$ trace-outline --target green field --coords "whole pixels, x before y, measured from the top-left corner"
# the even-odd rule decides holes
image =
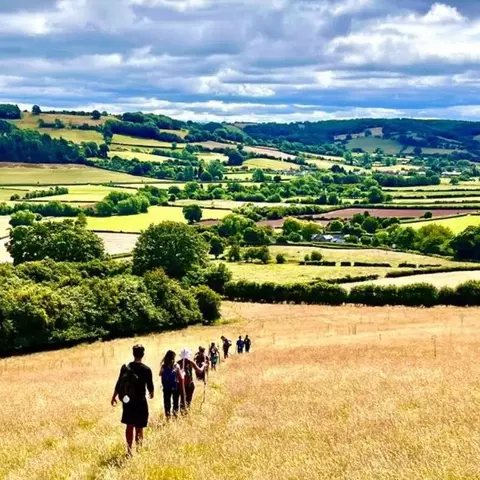
[[[399,264],[405,262],[418,265],[422,264],[443,265],[453,266],[458,265],[465,265],[462,263],[449,261],[448,259],[434,257],[418,254],[413,254],[393,251],[378,249],[353,249],[323,248],[296,246],[271,246],[270,251],[273,259],[278,253],[282,253],[290,260],[298,261],[303,260],[306,254],[310,254],[314,251],[320,252],[323,256],[323,260],[341,262],[341,261],[360,262],[383,263],[389,263],[394,267],[398,267]]]
[[[440,148],[422,148],[422,153],[428,155],[437,155],[435,154],[444,155],[448,155],[456,151],[461,152],[465,152],[465,150],[444,149]],[[405,149],[404,153],[408,154],[412,154],[414,151],[414,147],[409,147]]]
[[[399,164],[390,166],[374,166],[373,165],[372,170],[380,172],[393,172],[397,173],[406,172],[417,171],[422,169],[422,167],[401,163],[403,164]]]
[[[394,155],[399,153],[403,148],[402,144],[394,140],[388,139],[378,138],[371,136],[373,137],[361,137],[355,138],[351,140],[347,143],[347,147],[350,151],[354,148],[360,148],[364,151],[369,153],[373,153],[379,148],[383,150],[385,154],[389,154]]]
[[[53,185],[91,183],[106,183],[113,182],[117,183],[128,182],[140,182],[143,180],[150,180],[143,177],[138,177],[125,174],[82,165],[48,164],[35,164],[7,163],[0,163],[0,185]]]
[[[50,197],[44,197],[34,200],[40,202],[57,200],[63,202],[97,202],[101,200],[112,191],[122,191],[128,193],[135,194],[137,189],[105,186],[99,185],[84,185],[80,186],[68,186],[69,193],[64,195],[58,195]]]
[[[16,189],[0,188],[0,202],[2,202],[9,201],[12,196],[16,194],[20,196],[21,197],[26,194],[29,190],[29,189],[30,188],[26,187],[23,189],[20,188]]]
[[[335,162],[328,160],[316,158],[306,158],[305,162],[316,166],[321,169],[331,170],[332,166],[336,165],[340,166],[349,172],[354,171],[362,172],[365,170],[356,166],[348,165],[344,163],[339,162]]]
[[[319,279],[331,279],[344,277],[348,275],[352,276],[378,274],[383,276],[392,269],[388,268],[352,267],[343,267],[301,266],[297,264],[289,263],[281,265],[275,263],[271,263],[267,265],[244,263],[227,263],[227,267],[233,273],[233,280],[246,280],[260,282],[286,283],[309,282]]]
[[[122,232],[139,232],[146,229],[151,224],[167,220],[187,223],[183,215],[182,208],[178,207],[163,207],[158,206],[150,208],[148,213],[129,216],[118,216],[102,218],[96,217],[88,217],[88,228],[92,230],[98,230]],[[220,219],[229,214],[229,210],[213,210],[205,209],[203,212],[203,220],[212,219]]]
[[[464,197],[456,196],[449,196],[441,198],[420,198],[398,199],[393,198],[393,203],[398,204],[412,205],[421,204],[426,204],[431,205],[440,204],[464,203],[475,204],[480,204],[480,196],[472,197],[468,195]]]
[[[62,138],[66,140],[74,143],[79,144],[83,142],[93,142],[99,144],[104,143],[103,135],[97,131],[89,130],[65,129],[61,129],[41,128],[38,132],[50,135],[53,138],[58,139]]]
[[[187,130],[182,130],[164,129],[160,129],[160,132],[172,134],[176,135],[181,138],[183,139],[184,138],[188,135],[189,131]]]
[[[282,170],[296,170],[300,169],[299,165],[298,165],[280,160],[265,159],[259,158],[254,158],[256,159],[251,159],[244,162],[244,165],[251,169],[259,169]]]
[[[118,134],[113,135],[112,143],[115,144],[135,146],[155,147],[162,148],[171,148],[173,143],[167,142],[162,142],[157,140],[141,138],[132,137]],[[176,148],[183,148],[186,144],[178,143]]]
[[[30,113],[22,113],[22,120],[14,120],[13,123],[20,128],[27,129],[38,129],[38,121],[41,119],[48,123],[53,123],[57,118],[63,122],[67,127],[71,125],[77,126],[85,124],[96,126],[101,126],[108,120],[112,120],[116,118],[112,116],[103,116],[98,120],[93,120],[90,116],[86,116],[63,114],[49,114],[43,113],[38,116],[35,116]]]
[[[261,155],[264,155],[268,157],[273,157],[282,160],[291,160],[295,159],[295,156],[290,154],[285,153],[278,150],[266,147],[251,147],[247,146],[243,148],[246,152],[253,153]]]
[[[10,216],[0,216],[0,238],[2,238],[8,235],[8,233],[10,226],[9,222],[10,220]]]
[[[161,156],[155,155],[149,153],[129,151],[110,151],[108,155],[110,159],[116,156],[125,159],[130,160],[137,159],[145,162],[160,163],[168,160],[168,157]]]
[[[463,216],[459,216],[452,218],[441,219],[435,220],[429,220],[418,222],[403,223],[402,225],[405,227],[411,227],[415,229],[418,229],[422,227],[433,223],[444,226],[449,228],[456,234],[461,232],[470,226],[480,226],[480,215],[467,215]]]

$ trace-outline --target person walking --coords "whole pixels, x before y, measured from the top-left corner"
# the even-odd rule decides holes
[[[251,344],[252,343],[251,340],[248,335],[246,335],[244,340],[245,352],[248,353],[250,352]]]
[[[237,353],[239,354],[243,354],[244,346],[245,345],[244,341],[243,341],[241,336],[240,335],[236,343],[237,347]]]
[[[223,349],[224,359],[227,359],[229,356],[229,350],[232,343],[230,340],[223,336],[221,336],[222,344]]]
[[[176,419],[179,411],[180,389],[182,379],[179,366],[175,363],[176,355],[174,351],[168,350],[162,362],[160,370],[160,376],[162,384],[165,415],[168,421],[171,417],[172,409],[172,402],[173,404],[173,415]]]
[[[210,363],[212,370],[216,370],[217,365],[219,361],[220,356],[219,351],[215,343],[213,341],[210,346],[209,351]]]
[[[194,361],[190,360],[191,354],[189,348],[183,348],[180,354],[180,359],[177,363],[180,369],[182,381],[181,382],[181,407],[182,413],[186,414],[191,405],[193,398],[195,387],[193,376],[193,369],[197,374],[203,372],[204,368],[199,368]]]
[[[154,399],[154,387],[152,373],[151,369],[142,362],[146,351],[142,345],[138,344],[132,348],[134,360],[127,365],[125,363],[121,368],[120,372],[111,400],[111,405],[115,407],[119,398],[123,406],[121,422],[126,425],[126,429],[127,455],[132,456],[133,438],[139,447],[143,440],[143,429],[147,426],[149,415],[148,403],[146,397],[146,391],[148,390],[150,399]]]
[[[203,368],[203,373],[196,373],[197,379],[201,381],[206,382],[206,375],[208,374],[209,364],[209,358],[204,347],[200,346],[199,351],[195,354],[194,361],[199,368]]]

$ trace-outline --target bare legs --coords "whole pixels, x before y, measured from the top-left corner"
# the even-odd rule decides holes
[[[134,436],[135,436],[135,441],[138,447],[142,445],[143,439],[143,428],[137,428],[133,425],[127,425],[125,434],[127,443],[127,453],[130,457],[132,454],[132,448]]]

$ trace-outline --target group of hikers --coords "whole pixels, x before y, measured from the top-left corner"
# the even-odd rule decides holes
[[[167,351],[161,363],[159,374],[163,390],[164,409],[167,420],[177,417],[179,413],[187,414],[192,401],[195,389],[194,376],[206,386],[209,370],[216,370],[220,360],[220,352],[216,344],[212,342],[207,353],[205,348],[200,346],[193,358],[191,352],[187,347],[182,349],[178,360],[175,352],[171,350]],[[140,445],[143,440],[143,430],[148,424],[149,411],[146,395],[147,390],[150,400],[154,398],[154,385],[152,371],[143,361],[146,349],[141,345],[137,344],[133,348],[134,361],[122,366],[114,390],[111,401],[112,406],[116,406],[119,399],[122,403],[123,410],[121,422],[126,425],[127,454],[131,456],[133,441]],[[249,353],[252,343],[248,335],[244,339],[240,336],[236,343],[238,354]],[[223,360],[229,359],[229,351],[233,342],[222,335]]]

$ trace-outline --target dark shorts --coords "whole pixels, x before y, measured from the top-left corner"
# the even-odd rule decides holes
[[[122,402],[123,409],[121,423],[128,425],[132,425],[138,428],[145,428],[148,423],[149,414],[148,403],[146,398],[134,401],[132,401],[126,404]]]

